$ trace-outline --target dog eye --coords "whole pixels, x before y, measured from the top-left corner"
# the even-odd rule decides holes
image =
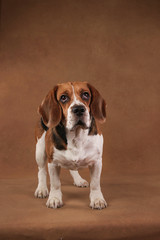
[[[70,98],[66,95],[62,95],[60,98],[60,100],[62,103],[66,103],[69,99]]]
[[[87,100],[91,97],[90,96],[88,92],[83,92],[81,97],[82,97],[83,100]]]

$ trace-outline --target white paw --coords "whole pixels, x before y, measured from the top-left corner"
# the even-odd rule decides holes
[[[97,199],[91,200],[90,207],[93,209],[100,209],[98,210],[103,209],[107,207],[107,202],[102,198],[103,199],[99,198],[95,198]]]
[[[46,206],[49,208],[59,208],[63,206],[63,204],[62,200],[56,197],[51,197],[53,198],[49,198],[47,201]]]
[[[34,195],[35,195],[36,198],[46,198],[48,195],[48,191],[47,187],[37,187],[37,188]]]
[[[80,178],[82,179],[79,179],[75,181],[74,180],[74,185],[78,187],[89,187],[89,183],[84,179]]]

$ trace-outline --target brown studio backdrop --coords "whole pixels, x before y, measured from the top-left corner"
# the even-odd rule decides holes
[[[0,59],[0,188],[0,239],[7,240],[39,239],[43,240],[60,239],[70,240],[75,239],[89,240],[94,239],[135,240],[160,240],[160,230],[160,196],[159,192],[160,186],[159,173],[160,166],[159,155],[160,127],[159,123],[160,117],[159,81],[160,75],[160,1],[150,0],[141,1],[115,0],[20,0],[1,0]],[[67,170],[63,170],[61,176],[64,208],[54,210],[45,208],[46,199],[34,199],[34,193],[37,182],[37,168],[34,156],[35,149],[34,130],[38,106],[47,93],[55,84],[67,81],[88,81],[96,87],[106,99],[107,105],[107,122],[102,126],[105,141],[104,145],[103,170],[101,181],[102,190],[109,205],[107,209],[100,211],[92,211],[89,207],[89,188],[81,189],[72,185],[72,180]],[[88,169],[80,171],[82,175],[89,180]]]
[[[1,120],[0,127],[1,136],[0,145],[0,171],[1,177],[31,175],[37,172],[34,156],[34,128],[37,117],[37,107],[50,89],[57,83],[71,81],[87,81],[94,85],[106,99],[107,105],[107,122],[102,126],[105,140],[103,162],[103,174],[116,173],[158,173],[160,168],[159,154],[160,126],[160,106],[159,87],[160,70],[159,66],[160,60],[160,1],[152,1],[103,0],[99,1],[91,0],[40,1],[30,0],[1,0],[1,38],[0,61],[0,116]]]

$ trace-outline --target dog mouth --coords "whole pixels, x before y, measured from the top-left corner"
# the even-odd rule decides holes
[[[74,130],[80,127],[80,128],[84,129],[88,129],[87,125],[86,124],[86,123],[79,119],[76,123],[72,129],[73,130]]]
[[[76,126],[85,126],[85,124],[82,120],[78,120],[78,123],[77,121]]]

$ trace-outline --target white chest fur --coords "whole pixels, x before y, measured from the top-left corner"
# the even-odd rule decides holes
[[[75,134],[76,133],[72,132],[67,133],[67,139],[68,143],[67,146],[67,150],[59,150],[55,148],[54,147],[53,159],[53,163],[54,163],[62,167],[67,168],[73,170],[78,170],[76,169],[87,167],[95,162],[99,161],[102,157],[103,145],[103,136],[98,134],[92,136],[88,135],[88,130],[85,130],[81,129],[77,137]]]

